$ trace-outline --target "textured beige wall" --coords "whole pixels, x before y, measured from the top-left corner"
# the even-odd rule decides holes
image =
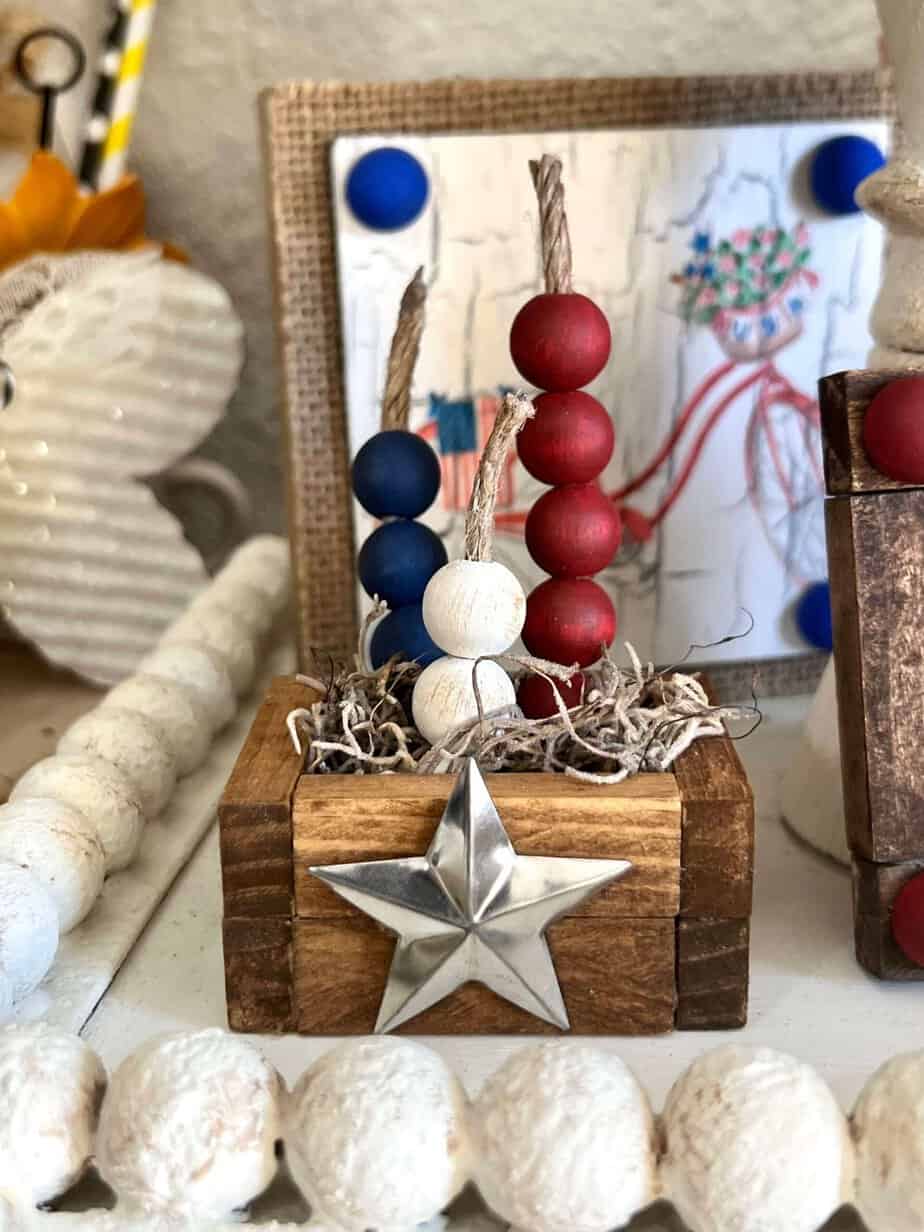
[[[224,282],[247,323],[249,357],[241,387],[227,419],[202,450],[235,469],[252,490],[261,526],[281,525],[276,382],[262,182],[255,102],[258,89],[281,80],[304,78],[403,79],[451,75],[524,76],[671,74],[859,68],[876,62],[877,26],[871,0],[426,0],[160,0],[132,156],[149,189],[152,234],[174,237],[188,248],[196,264]],[[35,0],[47,15],[80,31],[93,47],[105,0]]]

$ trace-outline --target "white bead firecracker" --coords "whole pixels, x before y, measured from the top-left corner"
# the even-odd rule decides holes
[[[4,976],[14,1003],[25,997],[35,989],[51,967],[59,941],[58,909],[46,886],[30,871],[7,861],[0,861],[0,975]]]
[[[0,1118],[0,1192],[24,1209],[48,1202],[69,1189],[83,1174],[93,1154],[98,1112],[105,1083],[105,1072],[96,1054],[78,1037],[38,1023],[0,1028],[0,1088],[4,1113]]]
[[[477,670],[477,680],[483,713],[487,714],[516,705],[514,684],[504,669],[491,659],[475,660],[445,656],[425,668],[415,684],[412,699],[412,712],[415,725],[425,739],[437,746],[457,727],[475,721],[479,716],[478,702],[473,685],[473,671]]]
[[[10,794],[10,802],[36,797],[51,797],[61,801],[82,813],[94,827],[103,850],[106,874],[118,871],[128,865],[134,857],[144,829],[145,819],[141,805],[128,779],[113,764],[88,754],[59,754],[35,763],[15,785]]]
[[[473,1107],[471,1120],[476,1162],[476,1182],[486,1202],[507,1221],[521,1230],[541,1227],[546,1232],[603,1232],[623,1224],[657,1197],[655,1131],[649,1100],[633,1075],[617,1056],[594,1047],[569,1041],[538,1044],[516,1053],[487,1083]]]
[[[175,758],[165,742],[160,726],[137,711],[116,707],[101,706],[78,719],[64,734],[57,745],[60,753],[90,753],[114,764],[127,778],[138,795],[147,820],[158,816],[165,806],[175,786],[177,771]]]
[[[48,798],[28,798],[0,805],[0,860],[16,864],[34,874],[45,886],[56,907],[60,933],[67,933],[89,913],[102,888],[105,865],[104,854],[94,826],[82,813],[59,800]]]
[[[152,1212],[166,1211],[198,1220],[222,1218],[259,1195],[271,1183],[276,1171],[275,1144],[280,1135],[280,1080],[275,1070],[250,1045],[218,1029],[168,1035],[151,1040],[122,1063],[112,1077],[101,1112],[96,1156],[101,1175],[116,1191],[121,1206]]]
[[[460,1191],[470,1176],[466,1097],[459,1082],[437,1054],[413,1042],[384,1037],[351,1041],[322,1056],[300,1079],[286,1104],[285,1139],[290,1169],[317,1217],[349,1232],[365,1232],[366,1228],[406,1230],[437,1215]]]
[[[229,671],[221,655],[205,643],[192,640],[182,641],[177,640],[160,646],[142,662],[140,669],[143,673],[176,681],[195,693],[214,731],[220,730],[233,718],[237,706],[234,688]]]
[[[176,681],[141,672],[123,681],[108,694],[102,704],[103,708],[112,706],[143,713],[162,730],[165,743],[173,756],[179,777],[192,773],[205,760],[214,732],[205,708],[193,690]]]
[[[501,654],[509,650],[522,631],[526,610],[526,598],[520,582],[507,567],[497,561],[455,560],[440,569],[428,583],[423,600],[423,618],[430,636],[447,654],[469,659]]]

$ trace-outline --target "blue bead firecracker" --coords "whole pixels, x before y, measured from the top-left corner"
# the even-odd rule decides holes
[[[421,214],[427,201],[429,188],[427,174],[418,159],[406,151],[395,147],[379,147],[361,156],[350,170],[346,183],[346,197],[349,207],[356,219],[370,229],[378,231],[395,231],[407,226]]]
[[[829,582],[819,581],[808,586],[798,600],[795,610],[795,621],[800,633],[809,644],[817,649],[830,652],[833,648],[833,632]]]
[[[386,522],[375,530],[364,543],[359,553],[358,570],[361,583],[370,597],[378,596],[393,609],[420,602],[428,582],[435,572],[447,563],[448,557],[443,541],[428,527],[420,522],[399,519]]]
[[[425,667],[443,656],[443,651],[433,642],[423,622],[422,604],[416,603],[393,610],[375,626],[371,639],[369,655],[373,669],[378,669],[394,655],[398,654]]]
[[[375,518],[397,517],[416,518],[434,502],[439,490],[441,477],[439,460],[435,452],[423,438],[411,432],[396,429],[380,432],[369,438],[356,455],[352,469],[352,483],[355,496],[364,509]]]
[[[816,149],[811,162],[810,175],[812,193],[817,204],[828,213],[835,215],[847,215],[860,212],[860,206],[856,203],[854,194],[860,183],[884,165],[885,157],[874,141],[862,136],[851,134],[832,138],[824,142]]]

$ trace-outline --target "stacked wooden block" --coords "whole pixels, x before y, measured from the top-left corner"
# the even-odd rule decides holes
[[[872,399],[894,381],[909,377],[907,371],[856,371],[834,374],[820,382],[827,494],[827,524],[846,825],[853,866],[856,957],[867,970],[885,979],[924,980],[924,967],[913,960],[895,937],[893,914],[898,895],[924,868],[924,760],[919,749],[924,723],[924,488],[886,475],[872,464],[864,443],[864,426]]]

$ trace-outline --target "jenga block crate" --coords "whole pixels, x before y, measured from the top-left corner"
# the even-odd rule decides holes
[[[642,774],[616,786],[592,786],[558,774],[493,774],[485,778],[511,840],[519,854],[628,859],[632,871],[550,927],[547,936],[574,1034],[655,1034],[673,1029],[739,1028],[746,1022],[753,853],[753,796],[732,741],[726,737],[707,737],[692,745],[669,773]],[[310,866],[419,855],[427,849],[455,779],[448,775],[337,776],[304,774],[284,724],[288,711],[305,703],[305,686],[283,677],[275,681],[260,709],[219,805],[228,1021],[233,1030],[331,1035],[365,1034],[373,1031],[395,938],[310,875]],[[400,1028],[414,1034],[553,1033],[557,1030],[484,988],[470,983]]]

